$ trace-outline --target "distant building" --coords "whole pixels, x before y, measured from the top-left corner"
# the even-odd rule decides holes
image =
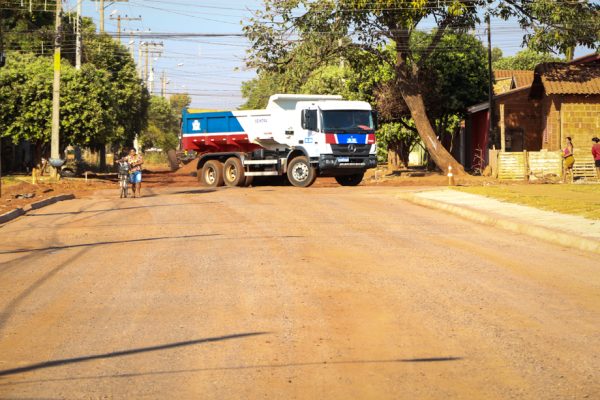
[[[592,54],[566,63],[547,63],[538,65],[534,71],[496,71],[497,80],[496,87],[497,93],[494,97],[495,117],[494,123],[501,138],[500,149],[513,152],[520,151],[559,150],[565,143],[565,137],[572,137],[576,153],[581,153],[580,161],[586,157],[593,137],[600,136],[600,54]],[[469,108],[466,123],[466,133],[463,142],[464,164],[467,169],[481,167],[487,163],[486,156],[490,147],[489,128],[489,103],[485,102]]]

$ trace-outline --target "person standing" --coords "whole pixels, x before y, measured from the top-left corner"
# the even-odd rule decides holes
[[[594,143],[591,150],[594,158],[597,177],[598,180],[600,180],[600,140],[597,136],[591,139]]]
[[[130,182],[132,185],[133,196],[135,199],[137,191],[137,197],[141,197],[142,170],[143,159],[141,155],[138,155],[136,150],[133,147],[126,159],[130,166]]]
[[[575,160],[573,151],[573,145],[571,137],[566,137],[566,146],[563,150],[564,170],[564,179],[567,183],[567,176],[569,176],[569,180],[572,184],[573,180],[573,167]]]

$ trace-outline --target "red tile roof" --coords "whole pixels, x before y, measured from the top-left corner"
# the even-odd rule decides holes
[[[513,79],[515,83],[515,87],[512,89],[531,85],[533,81],[534,76],[534,72],[529,70],[494,70],[494,76],[497,81],[504,79]]]
[[[547,95],[558,94],[582,94],[587,95],[594,94],[600,94],[600,64],[576,64],[554,63],[546,63],[536,66],[533,86],[540,90],[539,86],[542,85],[544,90]]]

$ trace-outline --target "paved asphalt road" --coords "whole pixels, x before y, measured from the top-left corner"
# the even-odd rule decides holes
[[[524,399],[600,398],[600,263],[597,255],[574,251],[472,223],[396,199],[400,188],[321,188],[262,187],[245,189],[154,188],[142,199],[115,199],[116,190],[44,208],[0,227],[0,398],[173,399]]]

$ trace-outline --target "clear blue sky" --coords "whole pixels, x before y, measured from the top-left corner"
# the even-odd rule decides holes
[[[155,82],[154,86],[156,95],[160,90],[160,75],[165,72],[168,80],[167,93],[189,93],[193,98],[192,106],[198,108],[223,109],[235,109],[244,102],[241,96],[241,83],[255,76],[254,72],[245,68],[243,61],[250,43],[243,37],[226,37],[224,38],[194,38],[152,39],[156,42],[162,41],[164,46],[163,55],[154,60]],[[130,40],[127,31],[145,31],[149,29],[153,32],[206,33],[242,33],[242,22],[251,16],[251,11],[262,7],[262,0],[131,0],[127,2],[105,2],[105,31],[114,33],[118,30],[116,21],[110,19],[111,13],[114,19],[118,13],[122,16],[137,17],[141,15],[143,21],[122,21],[123,44],[129,45]],[[523,33],[514,21],[492,20],[492,46],[501,48],[505,55],[511,55],[520,50]],[[90,0],[84,0],[83,13],[85,17],[92,17],[95,23],[99,26],[99,13],[97,3]],[[481,26],[474,32],[481,40],[486,41],[485,26]],[[65,9],[75,10],[76,0],[66,0]],[[134,39],[136,60],[137,62],[139,39]],[[425,22],[421,28],[428,29],[434,27],[432,23]],[[590,51],[578,49],[576,56],[584,55]]]
[[[155,42],[163,41],[164,49],[162,57],[155,57],[154,63],[155,81],[154,86],[156,95],[160,93],[160,75],[165,72],[168,80],[167,93],[189,93],[193,99],[192,107],[218,109],[234,109],[243,103],[240,90],[242,82],[255,76],[254,71],[246,70],[243,60],[249,43],[244,37],[226,37],[224,38],[194,38],[150,39]],[[130,38],[127,31],[145,31],[149,29],[153,32],[204,33],[242,33],[241,21],[250,16],[250,11],[261,7],[262,0],[175,0],[171,1],[149,0],[132,0],[127,2],[105,2],[105,31],[110,32],[117,32],[117,21],[110,19],[111,12],[114,19],[118,13],[122,16],[137,17],[141,15],[143,21],[121,21],[122,43],[129,46]],[[99,26],[98,2],[83,0],[83,16],[90,17]],[[76,0],[69,0],[64,8],[75,9]],[[138,56],[139,39],[134,38],[136,63]]]

